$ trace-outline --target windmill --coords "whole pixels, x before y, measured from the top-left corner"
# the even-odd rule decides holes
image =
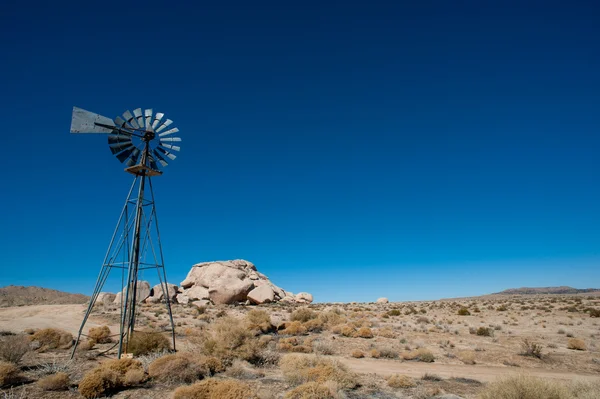
[[[120,325],[118,339],[118,358],[127,352],[127,348],[135,329],[138,300],[140,299],[138,278],[145,270],[152,269],[156,270],[162,291],[162,297],[169,317],[173,348],[175,351],[175,332],[156,212],[152,182],[152,177],[163,175],[160,167],[166,167],[169,161],[174,160],[180,147],[174,143],[181,142],[181,138],[173,136],[180,130],[172,126],[173,121],[165,118],[163,113],[153,113],[152,109],[125,111],[122,115],[112,119],[75,107],[72,114],[71,133],[91,134],[96,133],[107,135],[109,149],[118,160],[126,165],[125,171],[133,175],[134,179],[105,256],[95,287],[78,333],[71,357],[73,357],[82,336],[84,327],[112,270],[120,270],[122,291],[118,294],[120,310]]]

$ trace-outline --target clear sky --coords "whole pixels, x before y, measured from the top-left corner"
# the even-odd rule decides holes
[[[169,280],[179,284],[195,262],[247,258],[284,290],[313,292],[316,301],[372,301],[383,295],[395,301],[484,294],[511,287],[565,285],[579,287],[600,286],[600,6],[597,1],[477,1],[127,2],[28,2],[9,0],[1,11],[0,107],[2,114],[0,284],[36,285],[74,292],[90,293],[131,181],[100,136],[69,134],[71,109],[76,106],[113,117],[135,107],[154,108],[174,120],[183,137],[181,156],[154,182]]]

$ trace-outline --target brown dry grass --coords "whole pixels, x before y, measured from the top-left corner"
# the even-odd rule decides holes
[[[337,397],[331,392],[330,388],[323,384],[316,382],[312,381],[300,385],[285,394],[284,399],[334,399]]]
[[[148,373],[151,378],[156,381],[168,384],[187,383],[191,383],[209,374],[210,369],[205,362],[202,362],[202,358],[195,356],[190,353],[178,353],[163,356],[153,361],[148,368]]]
[[[546,380],[525,375],[519,375],[506,378],[487,385],[479,395],[479,399],[538,399],[542,398],[546,399],[592,399],[600,397],[600,382],[574,382],[567,384],[556,381]]]
[[[569,339],[567,347],[568,349],[584,351],[588,348],[587,347],[585,343],[586,342],[581,339],[576,338],[573,338]]]
[[[246,315],[246,321],[250,330],[262,333],[268,333],[274,331],[274,327],[272,323],[270,315],[264,310],[252,309]]]
[[[170,350],[170,344],[168,339],[162,333],[156,332],[147,332],[137,331],[132,334],[127,346],[127,351],[135,356],[147,355],[147,354],[155,352],[161,352]]]
[[[285,378],[290,384],[301,384],[312,381],[322,383],[329,380],[337,382],[342,389],[351,389],[357,386],[356,375],[348,370],[346,366],[338,362],[327,359],[321,357],[291,354],[282,357],[280,361],[280,367]]]
[[[387,383],[389,387],[396,388],[408,388],[415,387],[416,383],[413,378],[410,377],[405,375],[396,374],[391,376],[387,379]]]
[[[31,340],[39,343],[40,347],[39,350],[42,351],[50,349],[55,349],[59,348],[66,349],[73,345],[73,338],[72,334],[63,330],[52,328],[47,328],[36,331],[31,337]]]
[[[136,385],[143,381],[144,375],[142,364],[136,360],[123,358],[118,360],[110,360],[102,363],[85,375],[79,384],[78,388],[81,395],[87,398],[95,398],[116,392],[130,386]]]
[[[184,386],[175,390],[173,397],[173,399],[258,399],[258,397],[252,388],[247,384],[232,380],[218,380],[210,378],[189,386]]]
[[[105,343],[109,343],[113,340],[110,338],[111,332],[108,326],[102,326],[100,327],[96,327],[90,328],[88,334],[88,338],[96,343],[104,344]]]
[[[0,361],[0,387],[4,387],[12,385],[17,383],[21,381],[23,377],[21,373],[20,369],[13,364],[12,363]]]
[[[17,364],[20,362],[24,355],[30,351],[30,341],[28,336],[22,335],[14,335],[10,336],[6,336],[0,340],[0,359],[9,362]]]
[[[67,390],[70,385],[70,380],[69,375],[63,372],[60,372],[55,374],[47,376],[39,380],[37,383],[43,390],[48,391],[60,391]]]

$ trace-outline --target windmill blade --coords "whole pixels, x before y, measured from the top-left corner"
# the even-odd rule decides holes
[[[158,133],[159,133],[167,127],[173,123],[173,121],[169,119],[168,119],[155,131]]]
[[[168,135],[179,132],[179,129],[177,128],[173,128],[165,132],[159,134],[160,137]],[[155,132],[158,132],[163,129],[161,129],[160,128]]]
[[[129,110],[128,110],[123,113],[123,117],[134,129],[138,129],[139,127],[139,125],[137,123],[137,121]]]
[[[113,143],[119,141],[124,141],[128,140],[131,141],[131,137],[129,135],[117,134],[110,134],[108,137],[108,139],[109,143]]]
[[[153,151],[153,153],[154,155],[160,164],[164,167],[165,167],[169,164],[168,163],[160,154],[155,148]]]
[[[141,152],[138,148],[135,148],[132,153],[130,158],[129,159],[126,163],[127,166],[132,166],[136,164],[138,160],[138,158]]]
[[[155,129],[156,129],[164,115],[164,113],[156,113],[155,118],[152,124],[152,128]]]
[[[159,168],[154,158],[150,155],[149,155],[148,159],[150,166],[151,169],[156,170],[157,170],[158,172]]]
[[[109,118],[82,109],[77,107],[73,107],[71,127],[70,132],[73,133],[112,133],[115,126],[114,122]]]
[[[133,147],[133,146],[132,142],[126,142],[122,143],[118,143],[109,145],[109,147],[113,155],[121,152],[126,149]]]
[[[167,144],[161,144],[162,146],[167,148],[171,150],[178,151],[180,151],[180,147],[179,146],[175,146]]]
[[[173,154],[167,151],[161,147],[157,147],[157,149],[161,152],[167,157],[172,160],[176,159],[176,155]]]
[[[122,163],[126,161],[135,149],[137,149],[136,147],[132,145],[132,146],[120,153],[116,155],[117,159]]]
[[[146,128],[151,128],[152,124],[151,125],[153,110],[151,109],[146,109],[145,112],[145,118]]]
[[[142,112],[141,108],[138,108],[133,111],[134,114],[139,126],[139,128],[143,129],[144,127],[144,120],[142,116]]]
[[[174,138],[160,138],[160,142],[180,142],[182,141],[181,138],[177,137],[172,137]]]

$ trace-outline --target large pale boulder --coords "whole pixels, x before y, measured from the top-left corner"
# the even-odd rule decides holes
[[[275,294],[270,284],[264,284],[255,288],[248,293],[247,296],[251,303],[258,304],[269,303],[273,302],[275,298]]]
[[[191,300],[199,300],[208,299],[210,298],[209,293],[209,289],[202,286],[193,286],[185,291],[185,295]]]
[[[214,304],[229,304],[237,302],[244,302],[247,298],[247,294],[251,291],[254,286],[253,282],[248,279],[243,280],[236,278],[220,278],[215,280],[209,289],[209,297]]]
[[[376,303],[383,304],[389,303],[389,300],[387,298],[383,297],[377,299]]]
[[[138,281],[136,289],[136,302],[142,302],[150,296],[151,292],[151,288],[149,282],[145,281]],[[113,303],[120,304],[122,296],[124,298],[126,294],[127,287],[124,287],[122,291],[116,294],[115,298]],[[132,293],[129,294],[132,295]]]
[[[164,287],[165,285],[165,290],[170,300],[172,300],[176,297],[178,290],[178,286],[170,283],[163,283]],[[152,289],[152,297],[159,299],[157,300],[162,300],[164,297],[163,287],[161,287],[161,284],[156,284]]]
[[[106,292],[100,292],[97,297],[95,304],[98,305],[109,305],[113,303],[115,299],[116,295],[117,294]]]
[[[215,263],[194,265],[194,266],[186,278],[181,284],[182,287],[187,288],[200,285],[207,288],[211,287],[211,283],[218,279],[242,279],[246,277],[246,273],[238,268],[230,262],[213,262]]]
[[[313,300],[313,296],[310,294],[305,292],[301,292],[297,294],[296,293],[295,300],[301,303],[311,303]]]

